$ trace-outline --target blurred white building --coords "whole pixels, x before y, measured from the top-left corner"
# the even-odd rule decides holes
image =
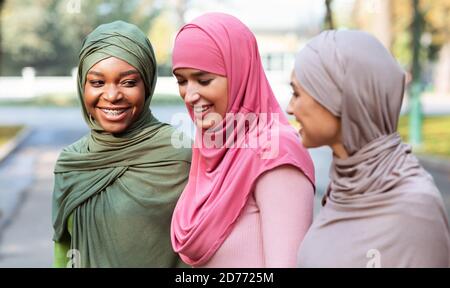
[[[221,12],[228,13],[237,17],[249,27],[255,35],[257,39],[262,60],[266,71],[271,72],[289,72],[292,68],[295,55],[304,42],[313,35],[319,32],[324,13],[324,6],[323,1],[293,0],[249,0],[245,1],[239,0],[190,0],[183,18],[184,22],[188,22],[198,16],[207,12]]]
[[[299,50],[310,37],[320,32],[322,22],[325,9],[323,1],[299,0],[244,0],[171,0],[169,6],[170,10],[179,12],[178,16],[183,18],[180,22],[186,23],[207,12],[222,12],[236,16],[252,30],[257,40],[262,62],[271,85],[282,107],[286,107],[291,94],[289,83],[290,74],[293,68],[295,56]]]

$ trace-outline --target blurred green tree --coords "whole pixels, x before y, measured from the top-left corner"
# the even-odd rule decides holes
[[[72,68],[76,66],[79,51],[83,38],[98,25],[116,20],[123,20],[135,24],[147,33],[154,18],[158,15],[160,10],[155,0],[33,0],[11,1],[5,1],[3,19],[4,30],[3,41],[3,49],[6,60],[4,64],[4,74],[18,74],[23,66],[35,67],[38,75],[69,75]]]
[[[377,36],[411,74],[415,71],[413,77],[422,77],[422,81],[430,82],[432,76],[436,88],[446,93],[450,93],[450,52],[450,0],[418,0],[415,9],[412,0],[379,0],[375,1],[355,0],[352,18],[354,23],[350,27],[366,30]],[[419,63],[425,73],[419,73]],[[433,66],[436,66],[433,75],[430,74]],[[415,41],[413,35],[417,35]]]
[[[417,9],[419,9],[423,23],[415,23],[416,27],[421,26],[422,34],[419,44],[420,44],[419,61],[424,62],[437,60],[440,51],[446,44],[450,42],[450,0],[432,0],[434,1],[419,0],[417,3]],[[412,68],[413,62],[413,54],[414,52],[412,44],[413,42],[411,30],[411,25],[415,25],[413,19],[415,14],[414,7],[409,0],[391,0],[393,15],[393,27],[394,41],[393,46],[394,54],[404,63],[408,63]]]
[[[332,8],[333,0],[325,0],[325,4],[326,12],[324,20],[324,29],[326,30],[335,29],[335,27],[333,19],[333,10]]]
[[[4,0],[0,0],[0,74],[1,76],[2,62],[2,14],[4,2]]]

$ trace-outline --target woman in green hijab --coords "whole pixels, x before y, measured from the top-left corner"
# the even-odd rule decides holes
[[[176,267],[182,264],[177,255],[172,251],[170,237],[170,221],[175,204],[187,181],[191,156],[189,149],[176,149],[171,144],[172,137],[180,137],[171,126],[160,122],[153,116],[149,108],[156,81],[156,61],[152,47],[148,39],[136,26],[120,21],[101,25],[85,38],[82,46],[78,70],[78,95],[82,103],[84,117],[91,130],[89,134],[63,150],[55,166],[55,181],[53,197],[53,219],[55,250],[54,267]]]

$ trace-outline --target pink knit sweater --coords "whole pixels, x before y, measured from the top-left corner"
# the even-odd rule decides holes
[[[296,267],[297,252],[305,234],[312,223],[314,192],[312,185],[302,172],[295,168],[285,165],[263,174],[257,181],[254,192],[250,196],[246,205],[236,223],[231,233],[214,255],[204,266],[198,266],[204,268],[227,267]]]

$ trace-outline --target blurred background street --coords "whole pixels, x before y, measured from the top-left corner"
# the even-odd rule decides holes
[[[76,94],[75,68],[82,39],[99,24],[121,19],[135,24],[145,31],[155,48],[158,62],[158,82],[152,104],[152,111],[161,121],[172,124],[190,135],[193,127],[176,121],[180,115],[190,123],[171,72],[170,54],[177,29],[198,15],[211,11],[219,11],[236,15],[256,34],[264,68],[280,105],[285,109],[291,96],[289,80],[296,52],[312,37],[325,29],[361,29],[373,34],[389,49],[408,73],[408,88],[405,95],[399,129],[404,141],[410,143],[424,166],[432,175],[443,196],[448,213],[450,213],[450,0],[244,0],[64,0],[20,1],[0,0],[0,267],[51,267],[52,249],[51,197],[53,186],[53,167],[61,149],[77,140],[88,132]],[[328,148],[310,149],[316,167],[317,187],[315,214],[320,210],[320,200],[328,184],[328,174],[332,156]]]

